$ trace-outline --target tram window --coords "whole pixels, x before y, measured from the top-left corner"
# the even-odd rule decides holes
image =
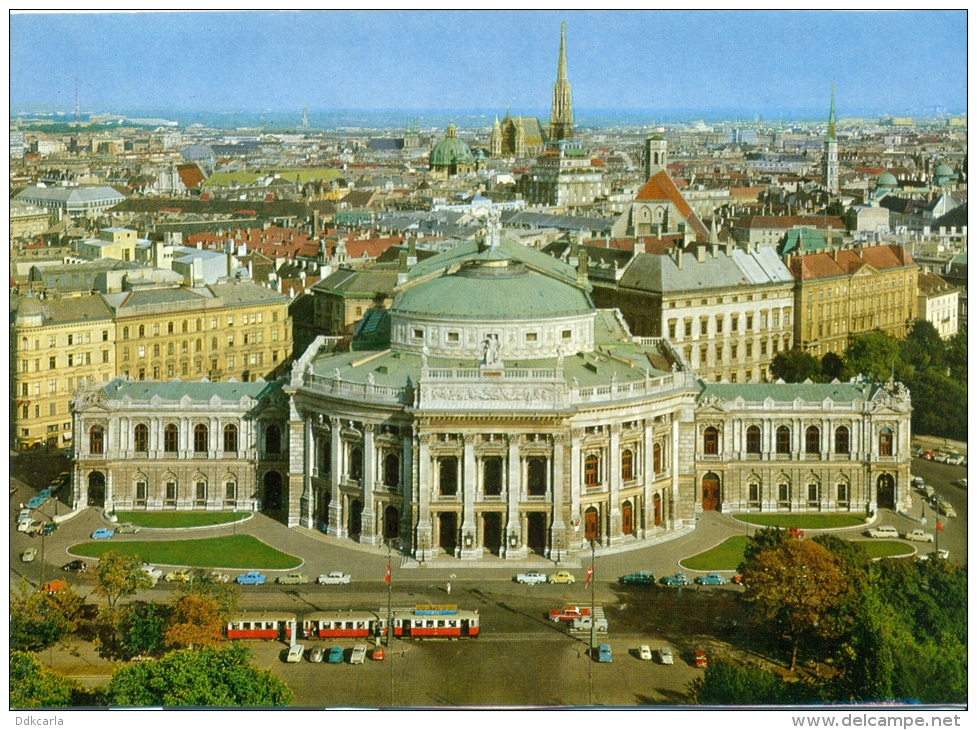
[[[250,630],[251,628],[251,622],[242,622],[241,626],[243,630]]]
[[[434,621],[432,620],[427,620],[425,623],[425,627],[428,628],[433,628],[434,626]]]
[[[350,629],[350,630],[354,628],[353,622],[346,622],[345,627],[346,629]]]

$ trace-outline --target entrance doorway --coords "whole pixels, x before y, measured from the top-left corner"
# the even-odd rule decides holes
[[[88,495],[88,506],[104,506],[105,496],[105,476],[100,472],[96,471],[89,474]]]
[[[324,524],[328,524],[329,516],[329,507],[331,503],[331,490],[325,489],[320,492],[318,521]]]
[[[348,529],[350,536],[359,536],[361,533],[361,520],[363,509],[363,505],[358,499],[354,499],[350,505],[350,511]]]
[[[454,555],[458,544],[458,515],[453,512],[443,512],[439,514],[439,545],[443,552],[447,554]]]
[[[716,511],[720,503],[720,488],[718,476],[713,473],[709,473],[703,477],[702,484],[702,509],[705,511]]]
[[[877,504],[878,508],[895,509],[895,493],[894,480],[892,476],[888,474],[883,474],[878,477],[877,484]]]
[[[546,459],[542,457],[530,457],[527,462],[527,494],[530,496],[545,496],[546,492]]]
[[[527,514],[527,545],[530,550],[542,554],[545,552],[546,544],[546,517],[545,513],[539,512],[531,512]]]
[[[633,528],[633,509],[630,501],[626,501],[622,506],[622,535],[628,535],[632,534]]]
[[[502,544],[502,521],[503,513],[499,512],[486,512],[482,514],[483,520],[483,548],[495,554],[499,554]]]
[[[594,507],[591,507],[586,510],[584,515],[585,531],[585,539],[588,541],[600,539],[600,535],[598,514],[598,510]]]
[[[269,471],[264,478],[264,506],[267,511],[277,512],[281,510],[283,498],[283,487],[281,475],[275,471]]]
[[[655,494],[653,499],[654,515],[654,526],[660,526],[662,521],[662,502],[660,494]]]
[[[384,539],[396,539],[399,535],[399,511],[392,505],[387,507],[384,513]]]

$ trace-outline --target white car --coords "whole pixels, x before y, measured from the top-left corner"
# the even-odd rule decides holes
[[[517,583],[524,584],[533,585],[547,582],[547,574],[536,571],[531,571],[519,574],[514,578]]]
[[[163,577],[163,573],[160,569],[148,564],[144,564],[140,568],[151,578],[153,586]]]
[[[659,656],[661,664],[665,665],[666,664],[670,665],[674,664],[674,656],[672,650],[669,646],[663,646],[659,648]]]
[[[905,534],[905,540],[924,542],[934,542],[934,536],[932,533],[928,533],[921,529],[914,529]]]
[[[349,663],[352,664],[364,664],[365,662],[367,651],[367,644],[355,644],[351,653]]]
[[[293,644],[289,649],[286,658],[286,663],[300,663],[303,656],[305,648],[303,644]]]
[[[33,562],[36,557],[38,552],[36,548],[28,548],[21,556],[22,562]]]
[[[868,530],[867,535],[872,538],[899,538],[898,530],[894,526],[888,525],[883,525]]]
[[[949,551],[945,549],[939,549],[938,551],[934,551],[927,554],[920,554],[916,556],[920,560],[928,560],[932,557],[943,559],[949,559]]]
[[[649,645],[641,645],[638,649],[638,659],[643,660],[652,660],[652,653]]]
[[[327,574],[319,575],[316,582],[321,585],[332,585],[349,584],[351,581],[351,575],[342,573],[341,571],[334,571]]]

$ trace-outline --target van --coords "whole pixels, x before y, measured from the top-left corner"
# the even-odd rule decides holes
[[[349,664],[364,664],[365,662],[367,651],[367,645],[363,644],[356,644],[353,648],[350,657]]]

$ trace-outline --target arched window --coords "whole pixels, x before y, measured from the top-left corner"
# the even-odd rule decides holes
[[[784,425],[777,428],[776,435],[776,453],[781,454],[789,454],[791,451],[791,438],[790,429]]]
[[[138,330],[138,335],[141,339],[145,336],[145,329],[144,325],[139,325]]]
[[[542,457],[530,457],[527,461],[527,495],[532,496],[545,496],[547,487],[546,480],[546,459]]]
[[[761,431],[759,427],[755,425],[748,427],[746,434],[746,452],[749,454],[761,454]]]
[[[598,483],[598,459],[596,455],[590,454],[585,459],[584,471],[585,481],[585,487],[595,487]]]
[[[879,435],[879,456],[893,456],[893,433],[890,428],[885,427],[880,430]]]
[[[137,424],[134,429],[134,450],[137,452],[148,452],[149,430],[145,424]]]
[[[265,451],[269,454],[281,454],[281,429],[276,425],[273,424],[268,426],[265,432]]]
[[[655,443],[653,447],[653,468],[655,474],[660,474],[662,471],[662,449],[661,444]]]
[[[238,430],[236,425],[231,424],[226,426],[225,426],[223,434],[223,450],[226,452],[237,452],[238,448]]]
[[[353,447],[349,453],[349,457],[350,461],[348,471],[350,479],[357,481],[362,480],[363,470],[363,453],[360,447]]]
[[[128,339],[129,337],[129,328],[130,327],[126,326],[122,328],[122,339]]]
[[[95,425],[90,430],[90,454],[97,455],[104,454],[104,430],[102,426]]]
[[[761,485],[759,480],[755,475],[750,478],[748,485],[748,501],[751,507],[759,507],[761,502]]]
[[[807,427],[805,434],[805,451],[809,454],[816,454],[820,453],[820,431],[818,427],[814,426]]]
[[[164,430],[164,452],[171,453],[176,453],[178,450],[179,432],[178,427],[174,424],[168,424]]]
[[[849,429],[844,426],[839,426],[835,432],[835,452],[838,454],[850,454],[850,440]]]
[[[400,478],[399,471],[399,457],[393,453],[388,453],[384,460],[384,484],[389,487],[395,487],[399,485]]]
[[[174,324],[171,320],[171,322],[168,322],[167,329],[167,333],[169,334],[173,334],[174,332]]]
[[[705,429],[703,433],[703,451],[705,454],[714,455],[718,454],[718,429],[710,426]]]
[[[194,428],[194,451],[197,453],[205,453],[208,449],[208,430],[206,426],[202,424],[197,424]]]
[[[841,505],[847,506],[850,502],[850,486],[847,481],[837,483],[837,502]]]
[[[621,477],[622,481],[627,482],[634,479],[634,457],[633,453],[630,449],[626,449],[622,452],[621,469]]]

